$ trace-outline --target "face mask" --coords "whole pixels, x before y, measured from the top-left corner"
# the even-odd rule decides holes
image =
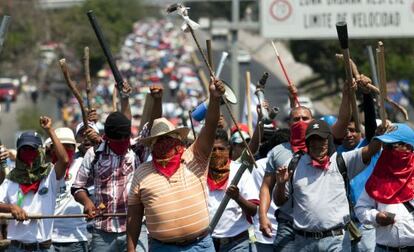
[[[38,151],[35,149],[22,149],[20,150],[19,151],[19,159],[24,163],[29,166],[32,166],[33,162],[34,162],[38,155]]]
[[[292,150],[296,152],[300,150],[307,152],[306,144],[305,140],[306,130],[308,126],[309,122],[299,121],[294,123],[293,123],[290,128],[291,132],[290,142]]]
[[[69,163],[68,166],[70,166],[73,160],[75,152],[75,150],[71,149],[67,149],[65,148],[67,154],[69,159]],[[52,151],[51,154],[51,162],[55,165],[58,160],[57,156],[55,152],[56,151]]]
[[[130,139],[128,138],[120,141],[116,140],[117,141],[110,141],[112,140],[108,138],[108,144],[110,148],[114,153],[118,155],[122,155],[126,154],[127,151],[130,146]]]
[[[220,171],[223,170],[226,166],[229,160],[229,152],[228,150],[225,150],[221,151],[214,151],[212,152],[209,164],[209,168],[212,170]]]

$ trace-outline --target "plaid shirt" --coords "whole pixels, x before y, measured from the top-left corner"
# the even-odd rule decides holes
[[[147,159],[149,153],[148,149],[139,144],[133,145],[131,149],[124,155],[120,156],[111,151],[106,142],[102,142],[96,150],[90,148],[85,155],[77,176],[72,186],[72,190],[75,190],[75,194],[80,191],[86,191],[87,186],[94,185],[95,189],[94,195],[96,207],[102,203],[107,207],[103,212],[116,213],[127,213],[127,202],[128,194],[135,169]],[[96,218],[94,224],[95,228],[108,232],[114,232],[118,233],[126,231],[126,217],[109,217],[107,218]],[[148,136],[149,130],[146,124],[141,131],[138,138]],[[94,166],[91,167],[97,153],[99,155]]]

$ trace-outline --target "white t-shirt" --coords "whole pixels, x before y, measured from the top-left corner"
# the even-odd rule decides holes
[[[78,157],[80,158],[76,158],[69,169],[69,173],[68,180],[64,178],[59,181],[58,191],[56,199],[55,215],[74,214],[83,214],[83,206],[77,202],[71,194],[71,187],[75,179],[83,159],[83,157]],[[86,219],[82,218],[73,218],[69,219],[55,219],[54,223],[53,228],[52,238],[53,242],[57,242],[61,243],[72,242],[87,241]]]
[[[253,222],[255,235],[258,242],[268,244],[273,244],[276,235],[277,227],[277,222],[274,214],[277,208],[277,207],[272,199],[274,198],[270,194],[270,199],[271,203],[268,211],[267,216],[271,223],[272,229],[272,237],[270,238],[264,236],[260,230],[259,214],[257,213],[253,218]],[[255,190],[257,190],[257,199],[259,196],[260,188],[262,184],[267,162],[268,162],[268,158],[262,158],[264,159],[257,160],[256,163],[258,167],[252,171],[252,176],[255,187]],[[252,190],[253,192],[253,187]]]
[[[41,180],[37,193],[29,192],[23,199],[21,207],[29,214],[54,215],[58,183],[56,176],[55,170],[52,168],[48,176]],[[19,222],[14,220],[8,222],[7,237],[10,240],[17,240],[24,243],[31,243],[47,241],[51,239],[53,222],[53,219],[41,219],[39,220],[28,220],[23,222]],[[19,191],[20,191],[19,184],[6,179],[0,188],[0,202],[8,204],[17,204]]]
[[[225,209],[211,236],[217,238],[233,237],[245,231],[249,228],[250,224],[247,220],[245,214],[237,203],[231,199]],[[259,198],[257,191],[252,188],[255,188],[253,182],[250,172],[247,169],[243,174],[238,184],[240,195],[247,200]],[[208,190],[208,207],[211,220],[212,219],[225,195],[225,190],[218,190],[212,191]],[[241,164],[235,161],[231,161],[229,178],[226,189],[229,187]]]

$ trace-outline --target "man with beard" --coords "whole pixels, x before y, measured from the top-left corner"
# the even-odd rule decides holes
[[[228,252],[233,251],[244,251],[249,252],[252,248],[249,239],[248,229],[251,224],[251,218],[256,214],[258,201],[258,197],[257,192],[254,188],[253,180],[249,172],[244,172],[237,186],[230,184],[238,170],[241,163],[230,160],[230,147],[226,132],[223,130],[217,130],[213,149],[210,160],[207,181],[208,189],[208,206],[211,219],[215,214],[226,193],[232,199],[226,207],[212,234],[213,239],[216,251]]]
[[[350,250],[350,244],[348,239],[344,239],[345,229],[350,219],[349,206],[346,194],[344,180],[337,164],[337,154],[334,149],[332,134],[328,124],[321,120],[314,120],[308,125],[305,136],[307,151],[299,160],[295,169],[288,170],[289,159],[276,173],[276,191],[274,195],[277,206],[283,205],[290,198],[292,199],[293,213],[293,226],[295,234],[295,247],[300,251],[346,251]],[[348,177],[350,179],[363,170],[372,157],[381,147],[378,142],[373,141],[366,147],[342,154]]]
[[[405,124],[395,123],[394,130],[381,136],[375,137],[373,141],[381,141],[383,145],[383,149],[376,164],[373,172],[366,183],[365,188],[358,201],[355,208],[355,212],[358,218],[362,223],[374,225],[376,229],[376,246],[375,251],[414,251],[414,220],[413,216],[414,206],[414,156],[413,152],[414,146],[414,131]]]
[[[288,160],[292,158],[294,153],[307,151],[305,140],[305,133],[308,125],[313,118],[311,111],[308,108],[301,106],[291,108],[289,126],[291,133],[289,142],[281,144],[272,149],[268,156],[268,161],[264,178],[260,191],[260,201],[259,212],[260,228],[265,237],[271,237],[272,231],[271,222],[267,217],[267,213],[270,206],[271,197],[276,181],[276,170],[284,164]],[[275,250],[285,252],[296,252],[294,241],[295,234],[293,229],[292,208],[292,204],[289,199],[284,205],[280,205],[275,214],[278,224],[278,229],[274,242]],[[344,87],[342,94],[342,99],[339,111],[339,116],[337,121],[332,127],[333,136],[337,139],[342,139],[344,135],[346,126],[351,117],[349,105],[349,95],[348,88]],[[296,90],[293,90],[289,93],[296,93]],[[293,98],[290,98],[293,105]]]
[[[210,84],[209,104],[205,121],[205,125],[197,138],[189,148],[185,149],[185,141],[190,128],[176,128],[165,118],[156,119],[152,127],[150,136],[139,141],[150,147],[153,160],[142,164],[135,172],[128,200],[128,252],[135,251],[143,217],[145,212],[146,222],[150,238],[150,250],[160,252],[166,251],[170,252],[179,251],[214,251],[214,246],[208,230],[209,220],[206,195],[207,189],[206,182],[208,163],[214,142],[214,138],[220,114],[219,107],[221,98],[225,90],[222,81],[212,80]]]
[[[0,189],[0,212],[7,213],[11,213],[16,220],[9,222],[7,236],[11,243],[8,251],[47,251],[51,245],[51,240],[53,219],[28,220],[28,213],[35,213],[45,215],[53,215],[55,208],[56,197],[58,190],[58,181],[65,176],[66,167],[69,165],[69,159],[64,147],[56,135],[52,127],[52,119],[42,116],[40,119],[40,124],[52,141],[56,159],[55,165],[45,162],[45,153],[42,147],[42,142],[39,134],[35,132],[23,132],[19,137],[17,141],[17,154],[16,167],[10,171]]]

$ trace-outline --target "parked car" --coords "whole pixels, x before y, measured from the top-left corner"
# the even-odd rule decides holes
[[[250,63],[251,59],[251,56],[249,52],[243,49],[239,49],[238,51],[237,60],[239,63],[244,64]]]
[[[12,97],[11,98],[12,101],[16,101],[18,92],[18,86],[17,86],[11,81],[0,81],[0,101],[6,101],[8,97]]]

